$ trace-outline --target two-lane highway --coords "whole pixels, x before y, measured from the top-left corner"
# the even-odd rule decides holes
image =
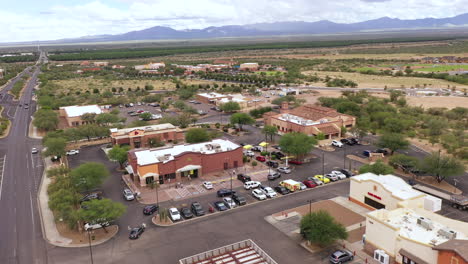
[[[37,264],[47,263],[46,244],[42,237],[42,232],[37,205],[37,192],[42,173],[42,161],[39,154],[31,154],[31,147],[40,147],[40,141],[28,138],[28,129],[31,118],[36,108],[35,102],[31,100],[34,87],[37,83],[37,77],[39,73],[39,67],[29,67],[16,78],[18,79],[27,74],[31,77],[27,84],[19,101],[13,100],[12,96],[7,94],[16,80],[14,80],[0,92],[1,98],[0,102],[4,109],[3,116],[10,119],[12,123],[8,137],[0,140],[0,161],[1,165],[0,200],[1,217],[0,222],[0,263],[4,264],[17,263]]]

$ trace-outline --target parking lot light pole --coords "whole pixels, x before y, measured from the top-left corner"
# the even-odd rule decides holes
[[[311,208],[312,200],[308,200],[307,202],[309,202],[309,214],[311,214]]]
[[[346,166],[346,145],[343,145],[343,167],[345,170]]]
[[[90,231],[88,228],[87,233],[88,233],[89,247],[90,252],[91,264],[95,263],[93,261],[93,256],[92,249],[91,240]]]
[[[325,167],[324,157],[324,153],[325,153],[323,149],[322,152],[322,175],[326,174],[323,172],[325,172],[324,168],[325,170],[324,165]]]

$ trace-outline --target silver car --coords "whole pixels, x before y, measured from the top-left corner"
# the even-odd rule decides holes
[[[123,194],[124,198],[128,201],[131,201],[135,199],[135,197],[131,190],[129,189],[125,189],[123,190]]]
[[[288,167],[281,167],[277,168],[277,170],[278,172],[287,174],[291,173],[291,169]]]

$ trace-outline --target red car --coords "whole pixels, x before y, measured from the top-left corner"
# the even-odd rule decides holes
[[[295,160],[289,160],[288,163],[292,164],[299,165],[303,164],[303,162]]]
[[[317,186],[318,185],[314,182],[309,180],[304,180],[303,183],[307,188],[313,188]]]
[[[263,156],[257,156],[256,159],[257,160],[261,162],[265,162],[266,160],[267,159]]]

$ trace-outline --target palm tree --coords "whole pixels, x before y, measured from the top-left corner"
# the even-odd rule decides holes
[[[159,190],[160,185],[158,181],[154,180],[149,184],[149,186],[151,189],[155,189],[156,190],[155,194],[156,192],[156,203],[158,206],[159,208],[158,188]]]

